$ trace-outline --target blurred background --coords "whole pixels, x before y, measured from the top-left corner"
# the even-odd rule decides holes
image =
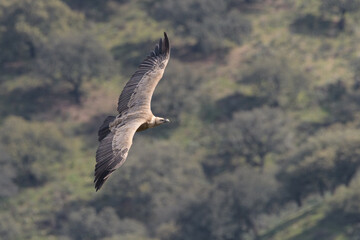
[[[360,177],[357,171],[360,165],[360,0],[144,0],[0,0],[0,239],[63,240],[206,240],[316,240],[321,239],[360,240]],[[93,179],[98,128],[106,116],[115,114],[118,95],[137,66],[153,48],[165,30],[172,43],[172,56],[163,78],[155,92],[152,106],[154,114],[172,119],[173,123],[136,134],[128,159],[122,168],[116,171],[100,191],[95,193]]]

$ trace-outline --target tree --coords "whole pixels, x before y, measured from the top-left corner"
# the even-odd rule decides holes
[[[343,185],[348,186],[355,175],[360,165],[360,153],[358,146],[360,143],[359,131],[355,129],[336,129],[332,131],[321,131],[316,136],[312,137],[291,154],[283,163],[283,167],[278,176],[285,194],[289,200],[295,200],[301,207],[303,199],[311,194],[318,193],[322,195],[327,191],[334,192],[339,185]]]
[[[47,41],[48,37],[52,34],[62,34],[72,27],[82,26],[83,17],[77,13],[73,12],[63,3],[59,0],[40,0],[36,1],[30,0],[5,0],[0,2],[0,44],[2,51],[0,58],[0,63],[12,61],[32,59],[37,55],[38,48]]]
[[[237,170],[231,174],[227,173],[218,177],[210,190],[196,201],[191,204],[181,212],[177,220],[179,228],[175,239],[230,239],[241,239],[245,233],[252,233],[255,239],[258,235],[256,223],[256,217],[260,214],[270,210],[269,207],[277,189],[277,185],[274,176],[268,173],[261,173],[254,169],[248,167]]]
[[[340,18],[338,22],[338,29],[341,31],[345,29],[346,25],[346,14],[350,12],[355,12],[359,10],[360,8],[360,1],[358,0],[322,0],[321,3],[320,9],[323,11],[341,15],[340,16]]]
[[[7,151],[12,160],[11,165],[16,172],[15,182],[21,186],[32,186],[41,184],[56,174],[56,167],[60,165],[71,151],[69,147],[68,142],[62,133],[54,123],[38,122],[33,123],[25,120],[19,117],[8,117],[4,122],[0,130],[0,142]]]
[[[232,115],[237,112],[240,111],[249,111],[256,108],[259,108],[266,103],[266,99],[260,98],[254,96],[250,96],[237,92],[233,93],[235,94],[228,95],[216,101],[214,112],[215,110],[217,113],[217,120],[224,120],[231,119]]]
[[[332,210],[334,214],[339,217],[343,217],[343,218],[356,224],[360,221],[360,202],[359,204],[360,194],[359,188],[360,186],[360,179],[358,175],[353,181],[348,188],[344,188],[340,189],[339,190],[332,200],[331,203]]]
[[[296,17],[289,27],[292,32],[302,34],[307,34],[313,36],[319,35],[332,36],[337,32],[335,31],[334,30],[333,23],[331,20],[327,19],[323,16],[318,16],[314,14],[308,13],[307,14]]]
[[[108,19],[108,18],[113,12],[111,6],[109,6],[109,2],[125,3],[129,1],[130,0],[85,0],[87,1],[81,0],[61,0],[64,2],[69,5],[72,9],[79,11],[81,11],[85,13],[87,18],[89,18],[97,20],[103,20]]]
[[[210,159],[203,162],[207,175],[216,175],[224,171],[233,169],[242,164],[237,159],[244,159],[249,165],[263,168],[268,154],[280,154],[290,150],[293,146],[293,134],[289,120],[283,112],[278,109],[262,108],[251,111],[239,112],[235,114],[230,122],[225,123],[220,126],[217,132],[217,137],[213,137],[216,141],[210,143],[215,152]]]
[[[14,220],[13,216],[7,213],[1,213],[0,216],[0,233],[2,238],[5,239],[21,239],[20,235],[21,233],[19,223]]]
[[[4,150],[3,147],[0,147],[0,175],[2,176],[0,179],[0,200],[3,198],[10,197],[16,194],[18,190],[18,189],[14,181],[16,174],[14,167],[11,165],[12,161],[12,160]]]
[[[118,234],[122,236],[143,237],[144,239],[147,234],[145,227],[141,223],[134,220],[128,219],[119,219],[114,209],[107,207],[98,212],[94,208],[88,207],[84,207],[77,210],[71,211],[67,217],[66,216],[66,221],[62,221],[62,228],[61,232],[72,239],[85,240],[92,240],[103,239],[107,237],[112,237]]]
[[[354,87],[356,90],[360,88],[360,58],[356,58],[354,59],[350,62],[352,69],[354,73]]]
[[[201,20],[189,21],[188,26],[188,31],[190,35],[194,37],[197,41],[193,49],[198,52],[208,55],[214,52],[221,51],[229,47],[224,40],[237,44],[241,44],[245,35],[251,34],[252,28],[250,22],[240,14],[237,10],[233,10],[233,11],[216,14],[210,14],[202,15]]]
[[[319,104],[322,108],[328,112],[327,124],[335,123],[336,122],[345,123],[354,120],[354,113],[358,111],[359,107],[357,103],[357,93],[353,91],[347,89],[346,84],[341,79],[337,81],[326,85],[318,89],[317,96]],[[356,87],[356,81],[355,84]]]
[[[299,106],[299,100],[301,95],[304,94],[307,87],[307,76],[293,67],[289,63],[289,61],[281,57],[277,57],[270,53],[265,56],[261,55],[255,57],[248,69],[245,70],[238,82],[238,83],[246,85],[251,87],[255,96],[267,99],[267,104],[271,106],[291,107],[295,107]]]
[[[242,42],[244,36],[248,35],[252,30],[250,21],[243,17],[238,10],[229,11],[231,2],[227,0],[202,0],[198,1],[192,0],[186,0],[182,1],[170,0],[152,1],[148,1],[147,9],[153,17],[159,20],[169,20],[183,35],[195,37],[196,43],[193,48],[196,51],[206,55],[213,53],[215,51],[223,50],[230,45],[223,40],[237,44]]]
[[[109,52],[98,43],[92,36],[85,34],[74,34],[58,39],[54,39],[44,46],[37,62],[37,72],[44,77],[50,79],[54,86],[68,85],[72,88],[71,93],[77,104],[81,104],[81,98],[83,94],[82,90],[83,84],[97,77],[106,77],[111,74],[112,66],[112,58]]]

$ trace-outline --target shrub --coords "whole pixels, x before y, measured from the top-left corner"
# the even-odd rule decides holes
[[[0,130],[0,142],[6,149],[12,160],[12,165],[16,172],[16,182],[22,186],[31,186],[40,184],[52,178],[56,173],[53,168],[58,164],[64,161],[70,151],[68,144],[68,141],[63,134],[54,123],[38,122],[30,122],[18,117],[8,117],[3,124]]]

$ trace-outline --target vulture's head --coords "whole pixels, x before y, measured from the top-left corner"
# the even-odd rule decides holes
[[[156,117],[155,120],[155,125],[160,125],[164,123],[168,123],[171,121],[169,119],[158,117]]]

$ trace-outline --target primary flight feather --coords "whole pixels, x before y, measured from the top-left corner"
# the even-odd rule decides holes
[[[138,131],[142,131],[170,121],[167,119],[154,116],[151,110],[151,99],[154,91],[158,83],[162,77],[170,57],[170,42],[165,32],[164,39],[160,39],[159,43],[146,59],[139,65],[138,69],[132,76],[125,86],[118,100],[118,116],[108,116],[100,127],[98,133],[98,139],[100,143],[96,153],[95,179],[94,180],[96,192],[98,191],[109,177],[111,173],[121,166],[125,161],[132,143],[133,136]]]

